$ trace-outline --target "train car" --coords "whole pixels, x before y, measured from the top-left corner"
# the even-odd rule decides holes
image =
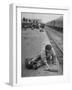
[[[48,26],[55,29],[56,30],[60,32],[63,32],[63,17],[61,17],[59,18],[48,23],[47,22],[47,26]]]

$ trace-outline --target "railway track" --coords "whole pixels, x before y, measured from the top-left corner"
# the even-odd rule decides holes
[[[49,31],[46,31],[48,36],[49,36],[50,41],[56,53],[56,55],[60,65],[61,65],[63,71],[63,51],[62,50],[52,37],[50,35],[48,32]]]

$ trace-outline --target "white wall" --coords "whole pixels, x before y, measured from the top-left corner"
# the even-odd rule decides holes
[[[41,90],[48,89],[46,90],[50,89],[53,90],[51,89],[55,90],[53,89],[58,90],[62,90],[66,89],[67,90],[71,90],[71,85],[70,83],[62,84],[58,85],[60,84],[53,85],[35,86],[37,85],[33,86],[24,86],[23,88],[21,87],[16,87],[12,88],[12,87],[8,85],[9,77],[9,4],[12,3],[21,3],[25,5],[26,6],[36,6],[43,7],[47,7],[52,6],[50,7],[55,7],[57,6],[70,8],[72,11],[72,2],[71,2],[72,0],[0,0],[0,62],[1,60],[0,65],[0,90],[4,90],[2,89],[7,90],[5,89],[9,90],[14,89],[19,89],[17,90],[21,89],[25,90],[23,89],[32,90],[38,90],[36,89],[40,90],[41,88]],[[68,40],[67,44],[68,42],[69,48],[67,50],[69,58],[70,59],[72,60],[72,56],[71,58],[72,52],[71,53],[72,47],[72,30],[71,30],[72,28],[69,28],[69,32],[67,36],[68,37],[67,42]],[[72,21],[72,16],[71,19]],[[71,23],[72,25],[72,22]],[[72,76],[72,73],[71,74]]]

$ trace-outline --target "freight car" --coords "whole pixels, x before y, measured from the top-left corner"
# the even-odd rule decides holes
[[[63,17],[61,17],[59,18],[48,23],[47,22],[47,26],[48,26],[60,32],[63,32]]]

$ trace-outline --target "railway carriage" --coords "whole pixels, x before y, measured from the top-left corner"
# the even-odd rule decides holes
[[[47,22],[47,26],[51,27],[55,29],[60,32],[63,32],[63,18],[61,17],[59,18],[48,23]]]

